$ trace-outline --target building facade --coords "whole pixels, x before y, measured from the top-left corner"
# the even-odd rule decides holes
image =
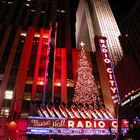
[[[114,66],[115,65],[120,61],[123,55],[122,49],[120,45],[118,37],[120,34],[120,32],[117,24],[111,9],[109,4],[107,0],[87,0],[89,1],[84,0],[80,0],[76,16],[77,16],[76,27],[76,40],[78,43],[81,39],[83,40],[90,45],[87,46],[89,46],[88,50],[93,50],[91,51],[95,52],[94,37],[96,35],[103,36],[107,37],[107,40],[109,49]]]
[[[29,0],[17,1],[19,0],[7,1],[4,0],[0,2],[0,78],[0,113],[1,117],[10,118],[14,120],[19,119],[27,118],[30,116],[38,115],[35,109],[34,103],[41,105],[59,105],[63,103],[71,105],[74,92],[74,87],[76,82],[79,59],[79,50],[74,48],[71,36],[72,33],[71,28],[71,21],[70,0],[63,0],[63,2],[59,0],[55,1],[49,0]],[[100,1],[83,1],[78,4],[83,5],[78,8],[77,16],[76,35],[78,44],[83,40],[86,45],[85,49],[87,49],[86,55],[93,70],[94,77],[103,102],[103,106],[109,108],[108,114],[113,114],[113,116],[107,118],[112,118],[115,116],[115,107],[119,100],[118,91],[114,75],[113,68],[121,59],[123,54],[119,43],[117,37],[120,34],[116,23],[110,8],[108,2],[104,0]],[[23,122],[19,120],[18,131]],[[105,118],[101,112],[98,118]],[[94,41],[95,35],[99,35]],[[82,19],[86,19],[84,23]],[[100,37],[105,35],[106,37]],[[107,44],[106,42],[106,38],[107,36]],[[102,125],[105,125],[104,121]],[[113,121],[113,125],[115,126]]]
[[[16,0],[12,1],[1,1],[0,4],[1,9],[0,12],[0,78],[0,103],[1,115],[3,114],[8,115],[14,110],[18,112],[27,112],[22,114],[26,116],[31,110],[30,102],[35,100],[39,101],[48,99],[48,102],[53,102],[54,100],[58,100],[61,102],[67,102],[67,90],[66,81],[71,84],[73,77],[72,72],[70,72],[72,67],[71,46],[70,20],[70,16],[69,1],[49,1],[43,0],[39,1],[35,0],[25,0],[21,1]],[[72,87],[68,88],[68,92],[70,93]],[[61,63],[61,59],[65,59],[65,62]],[[28,111],[23,110],[28,108]],[[58,91],[56,92],[54,96],[54,91]],[[71,66],[71,67],[67,67],[67,65]]]
[[[121,98],[124,98],[126,94],[130,93],[134,90],[137,90],[140,86],[140,58],[139,60],[140,54],[140,47],[139,49],[140,43],[140,28],[139,26],[140,22],[140,18],[139,14],[140,8],[139,9],[140,3],[139,1],[136,1],[130,12],[126,18],[123,23],[123,26],[121,36],[119,36],[120,42],[124,53],[124,57],[123,58],[120,62],[115,68],[116,77],[118,82],[118,84],[120,91]]]
[[[109,58],[111,58],[111,67],[114,68],[121,60],[123,56],[123,54],[122,49],[120,45],[119,38],[120,32],[109,4],[107,0],[87,0],[89,1],[84,0],[80,0],[79,3],[76,14],[76,40],[77,46],[78,48],[78,43],[81,39],[82,40],[84,41],[86,45],[85,49],[89,51],[92,51],[97,56],[98,64],[99,76],[101,81],[102,93],[104,97],[104,101],[107,107],[111,107],[113,111],[113,107],[109,106],[112,104],[112,100],[117,99],[116,103],[117,102],[119,101],[119,97],[118,96],[114,97],[111,97],[111,93],[109,90],[108,82],[107,81],[108,77],[104,71],[106,71],[106,69],[104,69],[104,64],[101,62],[100,55],[98,57],[98,50],[95,45],[94,39],[95,35],[108,37],[107,38],[107,45],[109,49]],[[106,54],[106,58],[108,57]]]
[[[71,42],[70,9],[69,5],[70,5],[69,1],[65,1],[61,4],[60,1],[31,1],[29,0],[20,2],[15,0],[16,1],[1,1],[1,37],[0,44],[1,42],[0,53],[0,87],[1,92],[0,97],[0,101],[1,115],[9,115],[13,111],[20,113],[24,116],[34,113],[31,102],[37,101],[44,104],[57,102],[61,103],[63,102],[67,103],[72,101],[74,90],[74,86],[76,78],[76,66],[79,58],[77,57],[78,53],[76,50],[72,49]],[[119,31],[111,10],[107,1],[80,1],[77,16],[76,33],[86,32],[83,37],[77,34],[76,35],[77,39],[77,43],[81,40],[85,41],[86,46],[90,52],[91,49],[95,52],[94,38],[95,34],[100,35],[107,36],[108,48],[115,65],[121,58],[122,53],[117,52],[122,50],[119,45],[117,51],[115,46],[111,46],[111,42],[108,42],[111,38],[114,44],[118,41],[116,36],[119,34]],[[106,80],[102,79],[103,75],[101,77],[101,67],[99,71],[99,60],[94,67],[95,67],[100,76],[96,76],[100,87],[106,84],[107,77]],[[113,105],[112,102],[111,92],[107,95],[105,87],[102,94],[107,96],[107,102]],[[109,36],[110,32],[106,32],[107,28],[114,36]],[[80,22],[86,24],[81,28]],[[104,21],[103,17],[107,17],[109,19]],[[86,17],[85,23],[81,20]],[[82,14],[78,16],[80,9]],[[111,26],[108,26],[108,22],[110,22]],[[85,37],[88,33],[87,39]],[[117,55],[117,62],[115,59]],[[102,84],[100,86],[100,79]],[[114,112],[112,107],[112,112]],[[77,58],[77,61],[74,59]]]

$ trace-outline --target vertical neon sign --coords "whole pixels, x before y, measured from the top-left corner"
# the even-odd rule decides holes
[[[107,44],[106,39],[105,37],[99,37],[98,39],[101,53],[103,58],[104,63],[108,77],[109,81],[111,94],[113,103],[115,104],[119,102],[120,98],[118,89],[115,77],[113,68],[111,59]]]

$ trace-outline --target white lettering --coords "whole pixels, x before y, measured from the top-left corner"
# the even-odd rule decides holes
[[[94,127],[96,128],[97,127],[96,122],[95,120],[94,122]]]
[[[77,128],[82,127],[83,129],[83,125],[81,121],[79,121],[77,125]]]
[[[111,62],[110,59],[106,58],[105,60],[104,58],[105,63],[110,63]]]
[[[140,96],[140,92],[137,92],[139,93],[135,95],[130,97],[131,99],[132,100],[133,100],[139,97]]]
[[[105,40],[101,39],[100,40],[101,43],[105,43]]]
[[[114,87],[109,88],[111,89],[114,94],[115,94],[115,93],[117,89],[116,87],[112,88]]]
[[[90,121],[86,121],[86,127],[88,128],[92,127],[92,123]]]
[[[100,41],[101,45],[100,43],[101,52],[103,56],[104,61],[108,75],[110,85],[110,89],[112,93],[111,92],[112,97],[114,93],[115,94],[118,96],[114,99],[117,99],[114,101],[118,101],[119,99],[119,97],[117,91],[117,86],[115,82],[115,77],[113,73],[113,70],[111,66],[111,62],[108,49],[106,42],[106,39],[100,39]],[[114,98],[113,96],[112,99]]]
[[[102,48],[106,48],[106,45],[104,44],[102,44]]]
[[[68,121],[68,127],[70,127],[74,128],[74,121]]]
[[[115,128],[117,128],[117,121],[113,121],[112,123],[112,127]]]
[[[127,99],[127,100],[121,103],[121,106],[123,106],[131,101],[129,100],[131,99]]]
[[[111,84],[111,86],[115,86],[114,83],[116,82],[113,80],[109,80],[109,81]]]
[[[109,74],[109,78],[112,79],[113,79],[113,78],[112,74]]]
[[[107,72],[111,74],[112,73],[112,69],[111,68],[107,68]]]
[[[100,120],[98,124],[100,128],[104,128],[105,126],[105,122],[101,121]]]
[[[105,58],[109,58],[108,57],[107,53],[104,54]]]
[[[102,52],[105,53],[107,52],[107,49],[102,49]]]

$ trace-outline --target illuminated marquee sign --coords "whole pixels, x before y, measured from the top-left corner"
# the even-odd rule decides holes
[[[105,37],[101,37],[100,36],[99,41],[100,48],[104,62],[108,76],[110,85],[110,89],[112,97],[113,103],[115,104],[120,100],[117,84],[115,78],[114,72],[112,66],[112,62],[110,56],[110,55],[107,44],[106,39]]]
[[[138,98],[140,97],[140,92],[136,92],[134,96],[133,94],[128,97],[125,99],[121,101],[121,106],[123,106]]]
[[[104,135],[109,135],[111,129],[112,134],[115,134],[117,131],[117,120],[115,119],[105,120],[107,119],[95,119],[97,120],[91,119],[53,119],[48,119],[36,117],[31,117],[33,118],[29,118],[29,120],[27,130],[27,134],[44,134],[65,135]],[[127,121],[123,121],[122,126],[124,133],[125,133],[128,127],[128,123]]]
[[[62,128],[66,126],[66,120],[64,119],[59,120],[61,119],[54,119],[56,120],[52,119],[43,119],[45,118],[41,119],[35,118],[33,119],[29,119],[29,121],[28,126],[33,127],[39,127],[54,128]]]

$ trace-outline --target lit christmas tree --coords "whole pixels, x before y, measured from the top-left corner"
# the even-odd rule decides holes
[[[97,88],[97,86],[95,82],[94,75],[93,77],[92,69],[89,63],[85,52],[84,47],[85,44],[82,42],[80,43],[81,47],[80,59],[79,63],[78,72],[77,80],[75,88],[75,92],[74,96],[73,101],[76,105],[81,104],[84,106],[89,105],[87,106],[94,105],[95,108],[99,107],[100,104],[102,104],[102,102],[100,98],[99,92]]]

